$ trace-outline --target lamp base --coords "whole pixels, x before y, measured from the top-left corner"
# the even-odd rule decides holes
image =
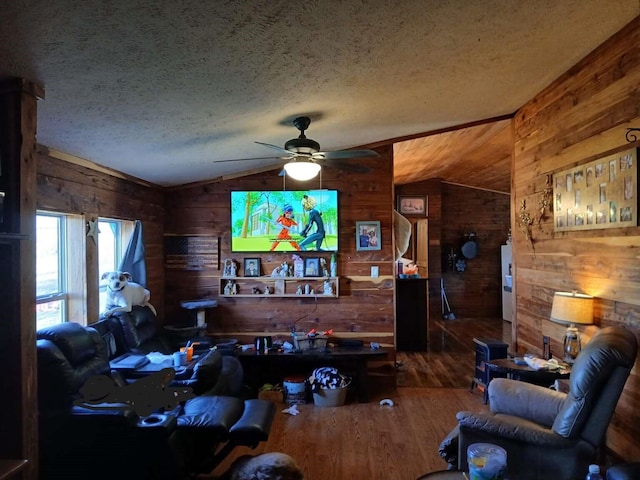
[[[579,333],[577,329],[574,325],[570,325],[567,329],[563,337],[563,343],[564,361],[570,364],[574,363],[576,358],[581,350],[581,342]]]

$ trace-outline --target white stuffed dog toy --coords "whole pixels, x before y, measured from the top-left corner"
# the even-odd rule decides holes
[[[107,294],[106,310],[103,312],[102,317],[107,317],[118,312],[131,312],[133,305],[147,306],[156,314],[155,308],[149,303],[150,297],[150,292],[142,286],[131,281],[132,277],[130,273],[126,272],[115,271],[113,272],[106,272],[102,275],[101,280],[106,280]]]

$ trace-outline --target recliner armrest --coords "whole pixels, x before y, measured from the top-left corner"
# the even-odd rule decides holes
[[[230,438],[234,443],[255,448],[259,442],[268,440],[271,427],[276,410],[274,403],[270,401],[257,399],[245,400],[245,408],[242,416],[233,426],[230,431]]]
[[[523,418],[544,426],[551,427],[563,404],[567,394],[529,383],[503,378],[496,378],[489,383],[489,400],[491,412],[505,414]]]
[[[478,413],[462,411],[456,414],[461,431],[467,428],[479,431],[489,435],[524,442],[533,445],[556,448],[560,449],[565,448],[571,448],[574,442],[559,435],[549,428],[531,421],[521,418],[503,414],[497,414],[492,412],[486,413]]]

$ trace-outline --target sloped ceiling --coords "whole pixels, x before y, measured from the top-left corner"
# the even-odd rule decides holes
[[[440,178],[448,182],[466,186],[506,193],[510,191],[511,165],[513,149],[513,138],[511,120],[507,119],[450,131],[400,142],[394,144],[394,171],[395,183],[400,185],[420,181],[426,178]]]
[[[310,0],[302,2],[283,0],[217,0],[213,1],[137,0],[13,0],[0,8],[0,76],[20,76],[43,85],[47,96],[39,105],[38,142],[54,151],[73,155],[160,185],[178,185],[282,164],[254,140],[279,145],[298,134],[290,122],[301,113],[313,119],[308,134],[326,151],[361,146],[510,114],[639,14],[639,0],[537,0],[533,3],[508,0]],[[453,175],[459,170],[449,164],[474,155],[460,140],[455,142],[464,152],[438,153],[436,166],[420,157],[420,174],[399,164],[399,182],[431,175],[437,165],[441,175]],[[215,163],[220,160],[256,158],[260,160]]]

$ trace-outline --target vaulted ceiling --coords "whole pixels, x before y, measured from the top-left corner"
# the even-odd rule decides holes
[[[507,0],[306,0],[218,0],[214,1],[136,0],[12,0],[0,10],[0,76],[20,76],[45,86],[46,98],[39,103],[38,142],[52,151],[75,156],[160,185],[175,185],[282,165],[270,150],[253,142],[260,141],[280,146],[298,134],[290,122],[295,116],[308,115],[313,121],[306,135],[320,143],[323,151],[371,145],[511,114],[640,13],[638,0],[538,0],[532,3]],[[508,134],[501,122],[405,142],[397,146],[396,182],[403,183],[439,176],[451,182],[508,190],[508,179],[497,177],[508,161],[500,145]]]

